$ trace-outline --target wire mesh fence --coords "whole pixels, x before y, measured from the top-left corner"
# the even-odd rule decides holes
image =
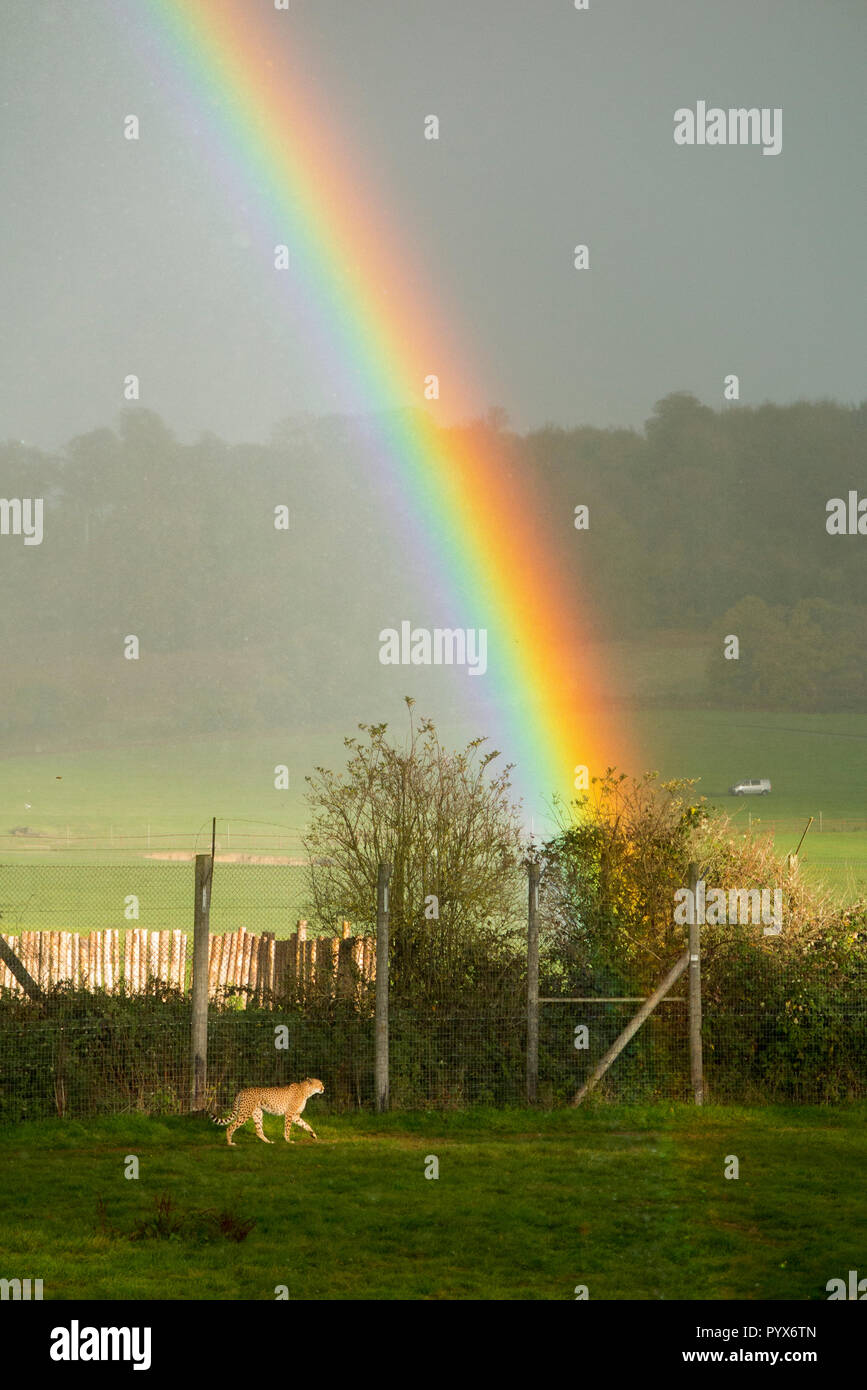
[[[87,932],[110,929],[123,933],[137,927],[152,930],[192,930],[193,913],[193,857],[186,854],[180,859],[155,863],[140,861],[120,864],[46,863],[14,862],[0,865],[0,932],[17,933],[29,930]],[[269,932],[278,938],[287,937],[297,928],[298,919],[308,919],[308,935],[331,935],[340,924],[315,920],[306,868],[302,864],[224,863],[217,857],[214,874],[219,890],[212,895],[211,934],[237,931],[241,926],[251,933]]]
[[[43,1017],[13,1016],[7,1003],[0,1012],[0,1123],[62,1115],[78,1117],[113,1112],[182,1113],[189,1105],[190,1008],[188,999],[156,994],[146,999],[88,996],[102,1012],[87,1013],[70,998]],[[714,1103],[828,1103],[866,1096],[867,1010],[850,1004],[839,1009],[834,1020],[808,1018],[799,1023],[800,1036],[794,1044],[778,1017],[753,1010],[707,1012],[704,1031],[705,1096]],[[254,1084],[285,1084],[309,1073],[325,1079],[327,1109],[370,1108],[374,1102],[374,1024],[371,1010],[249,1009],[242,1014],[225,1007],[209,1018],[208,1092],[215,1107],[228,1106],[239,1087]],[[394,1011],[389,1023],[391,1106],[400,1109],[519,1105],[526,1101],[526,1012],[464,1013],[432,1019],[410,1011]],[[547,1106],[568,1104],[630,1016],[628,1005],[591,1004],[578,1011],[546,1006],[540,1019],[538,1101]],[[600,1099],[628,1103],[690,1100],[686,1010],[673,1008],[649,1019],[599,1085]],[[591,1044],[585,1052],[575,1049],[575,1017],[588,1021]]]
[[[0,1123],[59,1116],[79,1117],[119,1112],[182,1113],[190,1107],[190,1009],[188,999],[157,994],[145,1000],[90,998],[103,1011],[93,1014],[75,1008],[73,999],[49,1016],[21,1018],[0,1010]],[[374,1107],[374,1024],[372,1010],[248,1009],[241,1014],[225,1007],[210,1016],[208,1034],[209,1101],[216,1111],[230,1106],[237,1089],[250,1084],[287,1084],[308,1074],[325,1080],[324,1108],[335,1111]],[[851,1006],[842,1008],[832,1030],[824,1020],[805,1021],[795,1050],[777,1018],[749,1010],[705,1015],[705,1100],[717,1103],[829,1103],[867,1097],[864,1062],[867,1051],[867,1011]],[[392,1012],[389,1029],[391,1105],[394,1109],[457,1108],[473,1105],[504,1106],[526,1104],[526,1011],[465,1013],[430,1019],[405,1010]],[[587,1078],[590,1068],[628,1022],[630,1005],[595,1004],[570,1012],[568,1006],[546,1006],[540,1021],[538,1102],[544,1106],[567,1105]],[[685,1008],[673,1008],[650,1018],[599,1084],[599,1100],[623,1103],[684,1102],[691,1100]],[[575,1019],[589,1020],[591,1046],[584,1052],[574,1047]]]
[[[208,1098],[216,1109],[229,1105],[241,1085],[286,1083],[313,1074],[325,1081],[324,1105],[338,1111],[375,1105],[374,940],[349,936],[310,914],[306,943],[297,927],[310,906],[300,865],[222,865],[217,861],[211,907],[211,1002],[208,1021]],[[145,969],[132,989],[123,951],[115,980],[63,977],[63,952],[54,951],[58,971],[34,970],[45,993],[37,1000],[0,982],[0,1121],[123,1112],[180,1113],[189,1109],[191,1012],[188,970],[169,978],[161,968]],[[702,1035],[706,1100],[720,1103],[831,1102],[867,1097],[867,977],[862,966],[834,976],[819,959],[809,966],[774,956],[772,947],[748,953],[739,947],[715,963],[705,982]],[[403,982],[408,956],[396,953],[388,1029],[390,1101],[393,1108],[525,1105],[528,1073],[527,927],[492,953],[489,940],[482,962],[462,955],[449,974],[417,994]],[[48,946],[62,933],[115,932],[129,949],[146,930],[182,932],[191,944],[193,865],[182,863],[139,866],[29,865],[0,870],[4,936],[21,951],[21,921]],[[538,1103],[551,1106],[569,1104],[638,1008],[629,983],[602,969],[574,971],[573,963],[551,952],[543,957],[538,1022]],[[651,1015],[599,1083],[600,1100],[641,1103],[691,1100],[687,1001],[680,985]],[[130,894],[138,899],[139,922],[126,919]],[[250,964],[256,954],[271,966],[256,976]],[[239,977],[228,967],[233,951],[243,967]]]

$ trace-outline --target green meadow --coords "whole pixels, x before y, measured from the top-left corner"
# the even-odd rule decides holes
[[[3,1277],[42,1277],[45,1299],[274,1299],[281,1285],[291,1299],[574,1300],[581,1284],[592,1300],[826,1300],[826,1284],[863,1262],[863,1174],[867,1156],[867,1107],[607,1107],[585,1110],[328,1115],[324,1108],[307,1108],[319,1139],[283,1143],[279,1118],[264,1117],[273,1145],[262,1145],[249,1126],[235,1134],[236,1149],[202,1117],[147,1118],[138,1114],[83,1122],[46,1120],[0,1130],[0,1157],[15,1190],[0,1206]],[[737,1181],[724,1177],[727,1154],[740,1160]],[[138,1180],[124,1177],[129,1154],[139,1159]]]
[[[794,852],[811,815],[814,819],[803,844],[800,857],[804,873],[814,882],[826,884],[832,895],[851,901],[867,895],[867,717],[853,714],[819,714],[803,715],[707,710],[659,710],[635,714],[636,741],[654,754],[653,768],[665,777],[684,776],[698,778],[696,790],[748,832],[772,831],[779,854]],[[769,777],[773,790],[767,797],[731,797],[727,788],[740,778]]]
[[[98,856],[105,863],[105,851],[121,853],[132,847],[136,852],[159,849],[210,849],[212,816],[218,817],[221,847],[242,850],[252,843],[259,852],[272,848],[282,855],[299,846],[299,831],[306,818],[303,775],[326,758],[339,766],[343,759],[340,734],[288,735],[279,732],[227,738],[205,736],[140,745],[13,756],[0,760],[0,841],[5,849],[48,855],[87,853],[86,840],[98,841]],[[290,787],[284,791],[274,789],[274,767],[278,762],[290,767]],[[8,833],[17,826],[36,832],[17,844]]]
[[[221,854],[266,854],[298,858],[304,853],[300,838],[307,815],[304,775],[318,764],[341,767],[345,756],[340,729],[321,732],[191,739],[125,748],[11,756],[0,761],[0,862],[133,863],[161,853],[210,849],[211,817],[217,816],[217,843]],[[730,814],[745,831],[773,831],[780,855],[793,851],[810,816],[815,817],[800,854],[804,873],[848,901],[867,894],[867,717],[851,714],[776,714],[676,708],[636,709],[623,706],[622,717],[633,726],[636,746],[644,750],[644,767],[667,777],[696,777],[698,793]],[[740,777],[770,777],[774,791],[764,798],[730,797],[726,789]],[[273,786],[273,768],[278,759],[290,767],[290,789],[278,792]]]

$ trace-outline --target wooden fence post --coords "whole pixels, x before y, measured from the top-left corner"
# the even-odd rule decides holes
[[[538,911],[540,868],[539,862],[531,862],[528,867],[528,947],[527,970],[527,1043],[526,1080],[527,1104],[536,1104],[538,1075],[539,1004],[539,966]]]
[[[26,994],[35,1000],[41,999],[43,991],[27,970],[10,945],[0,935],[0,957]]]
[[[208,967],[209,963],[209,919],[213,866],[212,856],[198,853],[195,859],[195,892],[192,985],[191,1032],[191,1111],[204,1109],[207,1074]]]
[[[703,1066],[701,1029],[702,1025],[701,977],[700,968],[700,925],[697,919],[696,906],[696,890],[699,877],[699,866],[692,862],[689,867],[689,880],[691,909],[689,920],[689,968],[688,991],[690,1074],[695,1105],[703,1105]]]
[[[296,924],[295,943],[296,977],[298,993],[299,997],[306,997],[308,986],[308,979],[306,969],[306,943],[307,919],[299,919]]]
[[[389,1060],[388,1017],[389,995],[389,921],[388,888],[391,872],[391,864],[380,863],[378,867],[377,884],[376,976],[375,983],[375,1034],[374,1071],[376,1106],[378,1112],[386,1111],[389,1106]]]

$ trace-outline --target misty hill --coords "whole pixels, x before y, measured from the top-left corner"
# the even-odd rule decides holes
[[[427,558],[397,498],[386,492],[369,422],[340,418],[287,418],[266,445],[229,446],[211,434],[183,445],[154,413],[137,408],[123,412],[117,427],[77,437],[56,458],[12,441],[0,447],[0,496],[45,498],[44,542],[26,547],[19,536],[0,536],[0,641],[4,657],[3,747],[9,751],[56,736],[149,737],[167,731],[270,727],[288,720],[300,726],[345,719],[347,708],[376,718],[376,632],[406,616],[436,624],[450,619],[435,604]],[[867,536],[830,536],[825,529],[826,504],[864,478],[867,409],[825,401],[712,410],[684,392],[660,400],[643,430],[550,427],[522,436],[509,432],[502,411],[464,428],[493,435],[505,467],[523,475],[566,580],[580,589],[596,640],[645,643],[657,630],[678,629],[709,643],[713,654],[705,699],[770,707],[863,708]],[[740,622],[750,659],[723,670],[717,656],[732,622]],[[125,637],[137,633],[149,662],[118,660]],[[590,529],[576,532],[572,518],[579,503],[590,507]],[[274,508],[289,506],[290,531],[274,530]],[[424,673],[431,692],[442,673]]]

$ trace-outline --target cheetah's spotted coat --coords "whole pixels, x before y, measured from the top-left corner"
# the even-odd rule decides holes
[[[226,1120],[211,1116],[215,1124],[228,1126],[227,1143],[234,1147],[232,1136],[235,1130],[252,1118],[259,1138],[266,1143],[274,1142],[265,1137],[262,1126],[262,1112],[284,1115],[284,1139],[289,1143],[292,1124],[296,1124],[316,1138],[314,1131],[300,1116],[310,1096],[324,1093],[323,1082],[314,1078],[308,1078],[304,1081],[287,1086],[261,1086],[242,1089],[236,1097],[233,1112]]]

